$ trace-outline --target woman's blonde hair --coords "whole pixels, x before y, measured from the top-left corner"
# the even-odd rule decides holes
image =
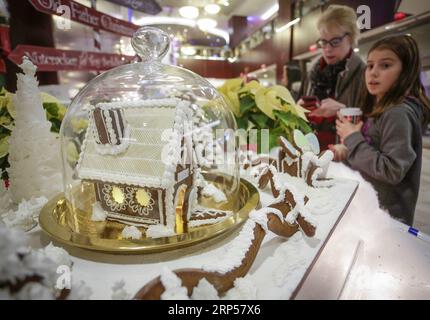
[[[353,46],[357,44],[359,34],[359,30],[357,24],[357,15],[355,11],[351,7],[340,5],[330,5],[322,14],[318,20],[317,25],[318,31],[325,28],[329,29],[332,27],[339,27],[346,30],[351,38]]]

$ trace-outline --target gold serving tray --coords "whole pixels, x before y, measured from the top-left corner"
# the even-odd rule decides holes
[[[42,208],[39,218],[39,222],[43,231],[56,240],[67,245],[98,251],[121,254],[136,254],[165,251],[192,245],[222,235],[226,235],[236,229],[248,218],[248,214],[254,209],[258,208],[260,204],[260,199],[258,191],[252,184],[241,178],[238,197],[228,198],[228,202],[222,206],[221,210],[229,210],[229,208],[238,207],[239,209],[234,211],[232,216],[215,224],[190,228],[188,233],[155,239],[142,237],[138,240],[123,239],[121,234],[125,225],[121,223],[112,221],[95,222],[90,219],[92,213],[79,210],[73,211],[67,204],[64,194],[60,194],[53,198]],[[209,207],[216,207],[205,199],[200,199],[200,204]],[[80,193],[88,198],[83,202],[91,202],[92,192],[87,192]],[[222,185],[216,184],[222,190]],[[141,228],[142,233],[145,228]]]

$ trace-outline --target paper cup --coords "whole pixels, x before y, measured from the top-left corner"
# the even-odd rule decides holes
[[[362,112],[360,108],[341,108],[339,111],[340,115],[344,117],[350,122],[354,124],[355,124],[359,123],[362,119]],[[343,143],[343,141],[338,135],[336,143]]]
[[[362,112],[360,108],[343,108],[339,110],[339,113],[344,117],[350,122],[355,124],[359,123],[362,119]]]

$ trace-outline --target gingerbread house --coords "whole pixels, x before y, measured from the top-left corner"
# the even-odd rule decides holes
[[[76,175],[83,181],[93,183],[97,204],[107,213],[107,218],[131,225],[142,226],[162,224],[179,233],[187,231],[187,226],[197,194],[196,177],[195,173],[197,168],[190,125],[192,121],[193,111],[189,101],[173,98],[164,99],[141,100],[129,102],[116,102],[102,103],[88,107],[89,117],[89,125],[76,169]]]

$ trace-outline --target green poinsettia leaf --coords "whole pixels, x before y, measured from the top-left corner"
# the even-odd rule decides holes
[[[269,148],[271,149],[278,146],[278,137],[282,135],[283,135],[284,137],[285,133],[284,129],[280,126],[277,127],[273,129],[270,129],[269,134]]]
[[[10,165],[8,161],[8,154],[7,156],[1,157],[0,160],[0,169],[4,170],[9,167],[10,167]]]
[[[299,117],[297,120],[298,125],[298,129],[304,133],[305,134],[311,133],[312,132],[312,128],[310,127],[308,123],[301,118]]]
[[[2,158],[9,154],[9,136],[5,136],[7,137],[3,137],[0,141],[0,158]]]
[[[289,112],[279,111],[275,111],[274,113],[277,119],[279,119],[284,126],[290,129],[295,129],[298,125],[297,119],[299,119],[293,113]]]
[[[51,122],[51,129],[50,131],[52,132],[59,133],[61,125],[61,120],[52,118],[52,119],[48,120]]]
[[[268,128],[268,124],[269,120],[272,120],[269,117],[262,113],[256,113],[250,115],[250,121],[252,121],[258,128],[263,129]]]
[[[1,140],[5,138],[10,136],[10,134],[7,130],[6,132],[3,128],[3,130],[0,130],[0,140]],[[1,127],[0,129],[2,129]]]
[[[11,129],[13,125],[13,119],[7,115],[2,115],[4,116],[0,116],[0,126],[1,126],[9,130],[11,130]]]
[[[239,129],[243,129],[247,130],[249,125],[249,122],[248,115],[244,115],[240,117],[238,117],[236,118],[237,124]]]
[[[255,107],[256,107],[255,101],[251,94],[244,94],[239,97],[240,105],[240,112],[241,114],[245,114],[247,112],[251,109]]]
[[[1,179],[4,181],[9,180],[9,177],[7,171],[3,171],[1,175]]]
[[[46,111],[48,115],[48,118],[53,117],[55,118],[59,116],[59,108],[58,104],[50,102],[45,102],[47,103],[43,103],[43,106]]]

